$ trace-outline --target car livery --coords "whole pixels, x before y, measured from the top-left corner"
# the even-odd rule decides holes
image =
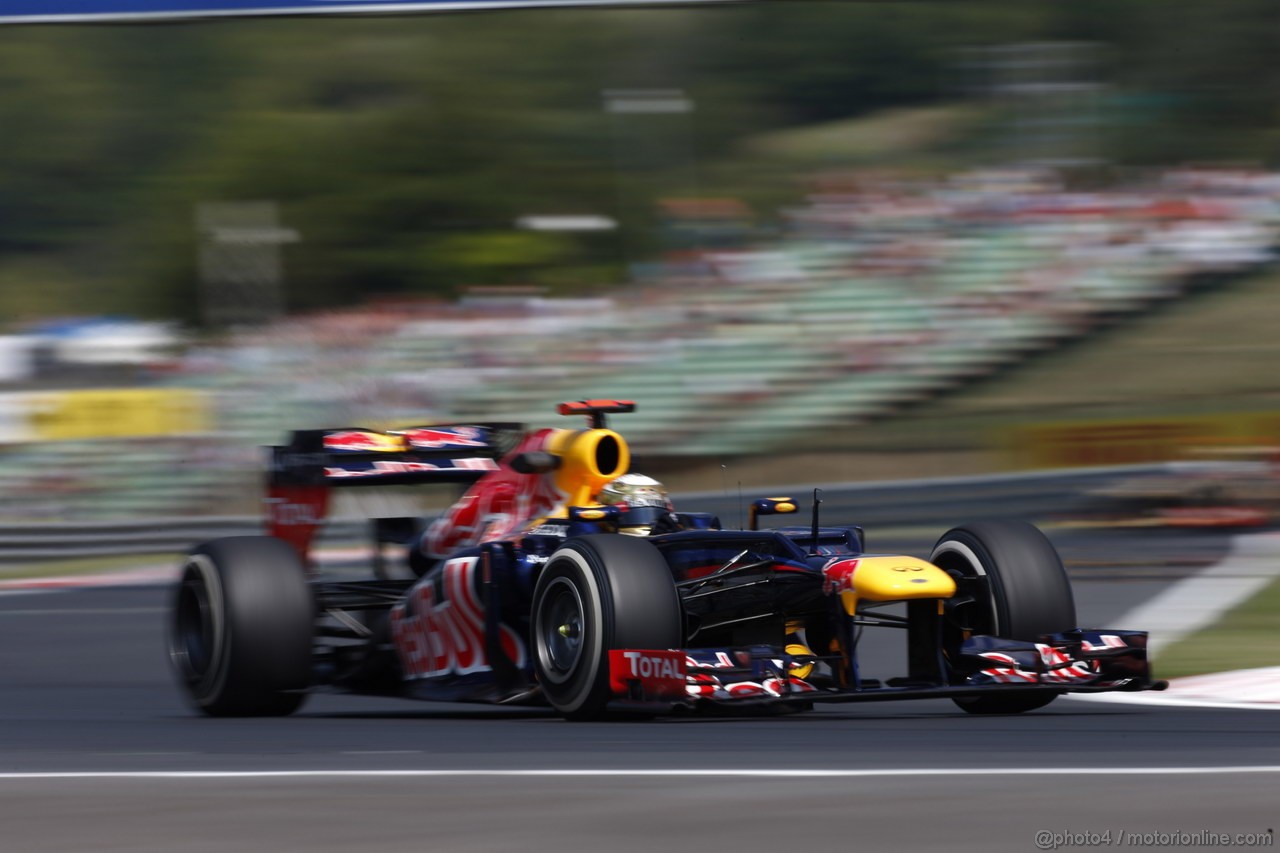
[[[169,653],[192,702],[207,714],[289,714],[314,688],[435,700],[549,705],[569,719],[594,719],[615,711],[765,707],[804,710],[818,703],[947,697],[971,713],[1015,713],[1039,708],[1065,692],[1163,689],[1150,675],[1144,631],[1079,629],[1070,587],[1058,555],[1040,530],[1023,523],[975,522],[948,530],[926,557],[865,552],[861,527],[823,525],[815,490],[810,524],[760,529],[761,517],[796,513],[799,502],[787,495],[753,501],[746,529],[725,529],[714,515],[665,511],[642,536],[618,533],[625,506],[599,504],[600,490],[629,470],[630,450],[624,438],[606,425],[606,415],[633,411],[630,401],[592,400],[561,404],[560,414],[587,416],[588,428],[527,430],[507,423],[430,425],[380,434],[358,428],[300,431],[271,452],[265,536],[213,540],[194,549],[183,567],[170,621]],[[335,580],[314,572],[310,549],[337,487],[456,482],[468,487],[453,505],[430,523],[414,518],[376,519],[371,526],[377,556],[366,578]],[[857,647],[867,628],[896,629],[905,642],[907,665],[902,675],[882,681],[862,676]],[[403,547],[414,578],[392,577],[382,554],[389,542]]]

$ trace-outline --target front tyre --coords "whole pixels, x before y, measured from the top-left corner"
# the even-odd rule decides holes
[[[1041,635],[1071,630],[1077,627],[1074,601],[1070,582],[1055,548],[1038,528],[1024,522],[990,521],[967,524],[950,530],[938,540],[929,561],[956,577],[961,584],[966,579],[985,579],[986,598],[976,602],[972,628],[974,633],[1034,643]],[[978,714],[1009,714],[1026,712],[1046,705],[1058,696],[1060,691],[1048,690],[1004,695],[994,694],[953,699],[966,712]]]
[[[168,639],[170,658],[186,691],[198,709],[212,716],[280,716],[292,713],[302,704],[311,674],[314,604],[304,568],[295,551],[281,540],[266,535],[223,538],[199,545],[188,555],[173,602]]]
[[[547,701],[568,719],[584,720],[602,717],[609,699],[608,651],[616,649],[669,649],[683,646],[683,614],[670,570],[657,548],[642,539],[621,535],[601,534],[572,539],[551,555],[535,586],[532,609],[535,673]]]

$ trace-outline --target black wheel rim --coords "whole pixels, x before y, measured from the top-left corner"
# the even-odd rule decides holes
[[[988,574],[958,551],[933,556],[933,563],[949,574],[957,583],[958,591],[966,593],[944,602],[945,620],[942,627],[942,643],[944,655],[948,662],[950,677],[953,683],[963,683],[963,672],[950,668],[958,661],[961,647],[966,635],[994,635],[996,616],[994,609],[994,600],[990,600],[989,578],[984,582],[980,579]],[[956,703],[964,707],[967,699],[955,699]]]
[[[566,578],[555,578],[545,592],[539,614],[537,629],[539,638],[538,649],[542,673],[548,679],[557,683],[564,682],[573,676],[582,657],[588,628],[586,622],[582,600],[575,585]]]
[[[181,585],[175,610],[174,643],[172,653],[180,669],[189,682],[194,683],[201,681],[208,670],[213,656],[213,628],[208,591],[199,576],[187,576]]]
[[[957,605],[954,600],[943,603],[947,611],[949,624],[958,631],[962,624],[974,634],[996,634],[998,617],[995,611],[995,603],[989,573],[981,569],[960,553],[954,551],[935,557],[935,564],[955,580],[960,591],[971,590],[968,600],[963,600]]]

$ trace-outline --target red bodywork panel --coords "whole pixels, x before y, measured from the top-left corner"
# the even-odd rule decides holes
[[[520,474],[510,467],[509,460],[521,453],[546,450],[549,440],[556,430],[542,429],[529,435],[499,463],[498,469],[487,474],[479,480],[445,513],[432,523],[424,540],[426,554],[437,559],[447,557],[463,548],[498,539],[513,532],[522,525],[549,512],[563,502],[565,496],[556,489],[553,478],[540,474]]]
[[[282,485],[274,484],[269,487],[265,498],[266,512],[266,530],[268,534],[284,541],[296,550],[305,564],[309,565],[309,552],[315,533],[324,524],[328,511],[330,496],[330,487],[322,485]]]

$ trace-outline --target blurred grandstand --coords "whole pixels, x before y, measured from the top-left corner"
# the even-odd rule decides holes
[[[1070,192],[1048,171],[1014,168],[965,173],[930,181],[866,172],[815,176],[804,204],[782,212],[781,236],[752,245],[688,252],[637,270],[637,283],[593,298],[552,298],[520,290],[475,291],[454,303],[379,304],[355,311],[296,317],[127,365],[84,382],[197,392],[208,411],[199,426],[128,437],[91,437],[92,429],[60,440],[11,439],[0,454],[0,515],[10,519],[168,515],[247,508],[259,470],[258,445],[277,441],[291,428],[491,419],[554,425],[553,402],[603,396],[635,399],[640,406],[624,425],[638,455],[727,457],[764,453],[783,445],[839,449],[843,428],[894,413],[1188,292],[1271,263],[1280,219],[1280,173],[1190,168],[1166,172],[1142,186]],[[39,368],[6,381],[13,393],[42,384]]]

